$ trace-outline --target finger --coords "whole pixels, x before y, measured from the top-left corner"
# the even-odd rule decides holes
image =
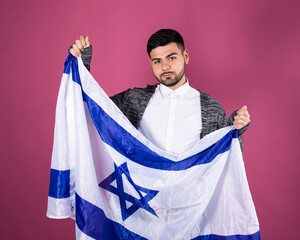
[[[91,44],[89,40],[89,36],[86,36],[85,39],[86,45],[84,46],[89,47]]]
[[[245,104],[243,107],[238,110],[237,114],[239,114],[239,112],[242,112],[247,111],[247,106]]]
[[[235,123],[233,124],[235,128],[239,130],[240,129],[247,125],[248,124],[242,123]]]
[[[235,114],[235,117],[244,116],[250,118],[250,115],[248,111],[240,111],[242,112],[238,112],[236,116]]]
[[[70,52],[74,57],[78,58],[79,56],[72,47],[70,50]]]
[[[250,122],[248,121],[247,121],[239,119],[240,120],[234,121],[234,124],[239,125],[243,125],[244,126],[248,124]]]
[[[240,129],[244,127],[245,126],[250,123],[250,119],[249,121],[239,120],[237,120],[233,122],[233,126],[234,125],[236,129]]]
[[[242,116],[242,117],[238,119],[241,120],[247,123],[251,122],[250,121],[250,118]]]
[[[85,36],[83,35],[81,35],[80,38],[81,43],[83,47],[87,47],[86,46]]]
[[[234,120],[237,120],[250,121],[250,115],[236,115],[234,118]]]
[[[241,125],[237,123],[237,121],[233,122],[234,127],[237,129],[239,129],[243,127]]]
[[[78,56],[81,56],[81,52],[77,45],[75,44],[74,43],[72,47]]]
[[[242,129],[244,127],[241,125],[234,125],[234,127],[238,130]]]
[[[76,43],[77,47],[81,50],[79,51],[83,51],[84,46],[83,48],[84,45],[81,43],[81,40],[77,39],[75,43]]]

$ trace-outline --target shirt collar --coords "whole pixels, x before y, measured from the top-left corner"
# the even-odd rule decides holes
[[[190,87],[188,80],[187,79],[186,83],[185,83],[181,86],[174,90],[173,90],[170,88],[162,84],[159,84],[159,90],[163,96],[166,96],[164,97],[171,95],[169,94],[175,93],[176,95],[176,96],[180,97],[184,97],[185,94],[189,91]]]

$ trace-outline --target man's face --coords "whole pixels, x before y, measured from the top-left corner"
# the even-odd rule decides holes
[[[154,76],[156,77],[159,82],[169,87],[174,90],[186,82],[185,73],[185,65],[188,63],[189,59],[188,51],[185,49],[182,53],[182,50],[178,47],[176,43],[170,43],[166,45],[158,47],[154,49],[150,52],[150,59]]]

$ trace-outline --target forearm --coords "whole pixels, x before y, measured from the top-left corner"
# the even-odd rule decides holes
[[[81,57],[84,65],[88,70],[89,72],[90,70],[90,68],[92,56],[92,47],[91,45],[88,47],[84,48],[82,52],[82,56]]]

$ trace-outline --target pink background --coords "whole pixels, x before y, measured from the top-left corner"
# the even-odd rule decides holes
[[[187,68],[187,75],[192,86],[210,94],[220,101],[228,114],[246,104],[251,115],[252,123],[244,138],[245,145],[244,158],[249,182],[260,223],[262,238],[266,240],[287,240],[299,239],[299,168],[300,164],[299,151],[299,122],[300,58],[300,1],[256,0],[159,1],[155,0],[115,1],[64,1],[13,0],[3,2],[0,9],[1,49],[0,93],[1,103],[0,155],[1,163],[0,185],[1,183],[0,214],[1,239],[74,239],[74,220],[53,220],[46,217],[46,210],[56,102],[64,62],[68,48],[80,34],[89,34],[94,49],[91,73],[109,95],[136,86],[142,87],[157,82],[152,74],[146,53],[146,41],[153,32],[161,28],[175,28],[182,34],[190,54],[190,62]]]

